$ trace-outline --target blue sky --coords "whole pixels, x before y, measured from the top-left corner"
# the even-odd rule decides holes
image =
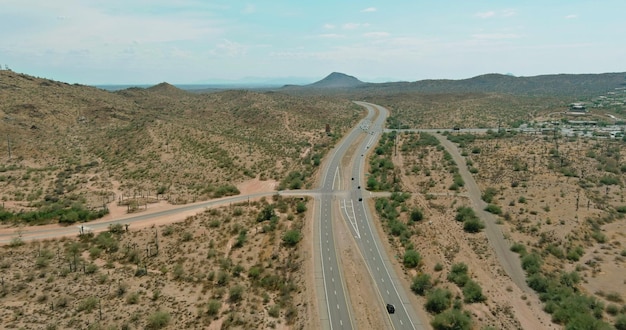
[[[0,0],[0,63],[16,71],[71,83],[94,84],[148,84],[166,81],[172,83],[194,83],[244,79],[250,77],[274,78],[299,77],[317,80],[334,71],[346,73],[365,81],[413,81],[425,79],[462,79],[486,73],[510,73],[520,76],[561,73],[626,72],[626,0],[586,1],[571,0],[481,1],[453,0],[443,1],[405,0],[367,1],[345,0],[289,1],[285,0],[242,1],[232,0],[113,0],[99,1],[77,0]]]

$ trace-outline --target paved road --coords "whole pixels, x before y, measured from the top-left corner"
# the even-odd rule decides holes
[[[368,136],[358,147],[354,157],[350,171],[353,180],[349,197],[343,201],[344,214],[348,221],[358,247],[366,263],[369,272],[376,286],[376,290],[379,295],[379,299],[376,303],[380,306],[380,313],[388,316],[394,329],[424,329],[423,323],[416,315],[407,295],[407,291],[402,285],[387,255],[384,250],[383,245],[373,222],[374,218],[366,204],[366,199],[371,196],[370,192],[364,191],[365,183],[364,177],[366,160],[366,154],[370,148],[375,146],[384,127],[385,121],[389,114],[388,110],[380,106],[363,102],[355,102],[371,111],[375,108],[381,113],[376,120],[370,124],[366,132]],[[395,305],[395,314],[388,314],[385,307],[387,303]]]
[[[368,109],[368,115],[354,128],[348,134],[330,153],[330,157],[323,168],[321,179],[322,185],[319,189],[321,196],[315,200],[319,207],[319,211],[316,215],[316,220],[319,226],[316,239],[319,239],[319,250],[314,254],[320,258],[316,260],[316,269],[321,269],[321,274],[316,274],[316,281],[323,283],[323,290],[318,283],[318,297],[320,313],[323,327],[329,329],[351,329],[355,328],[353,315],[345,287],[345,282],[336,250],[333,228],[334,217],[333,206],[334,196],[342,194],[342,184],[341,176],[343,172],[340,165],[342,160],[350,148],[363,133],[363,129],[376,114],[372,109]]]

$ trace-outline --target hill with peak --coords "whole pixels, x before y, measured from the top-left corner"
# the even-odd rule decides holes
[[[312,84],[301,86],[286,86],[280,90],[289,93],[330,93],[332,89],[336,93],[366,95],[390,95],[400,93],[496,93],[522,95],[583,97],[597,95],[626,86],[626,73],[576,74],[562,74],[521,77],[492,73],[461,80],[441,79],[430,79],[407,82],[367,83],[346,74],[334,72],[325,78]]]

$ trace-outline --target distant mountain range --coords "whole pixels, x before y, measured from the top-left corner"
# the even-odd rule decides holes
[[[425,80],[409,82],[368,83],[343,73],[333,72],[322,80],[308,85],[287,85],[279,90],[287,92],[308,92],[336,90],[337,92],[392,93],[412,92],[433,93],[501,93],[527,95],[568,95],[591,96],[599,94],[622,87],[626,87],[626,73],[578,74],[543,75],[530,77],[516,77],[511,75],[495,74],[486,74],[467,79],[457,80],[442,79],[438,80]]]

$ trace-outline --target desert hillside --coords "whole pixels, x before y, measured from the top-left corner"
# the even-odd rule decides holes
[[[0,74],[0,130],[3,134],[0,152],[0,192],[3,203],[2,220],[17,219],[9,213],[22,212],[20,220],[30,223],[85,220],[100,216],[104,205],[115,200],[128,206],[129,211],[140,209],[142,205],[163,198],[177,204],[238,193],[236,183],[255,178],[282,182],[282,187],[299,188],[309,184],[320,158],[341,134],[359,117],[361,109],[349,101],[320,97],[301,98],[277,93],[257,93],[246,91],[225,91],[207,94],[188,93],[164,82],[148,89],[132,88],[116,92],[109,92],[92,87],[68,84],[2,70]],[[60,210],[75,210],[70,216]],[[325,130],[327,123],[331,129],[328,135]]]

